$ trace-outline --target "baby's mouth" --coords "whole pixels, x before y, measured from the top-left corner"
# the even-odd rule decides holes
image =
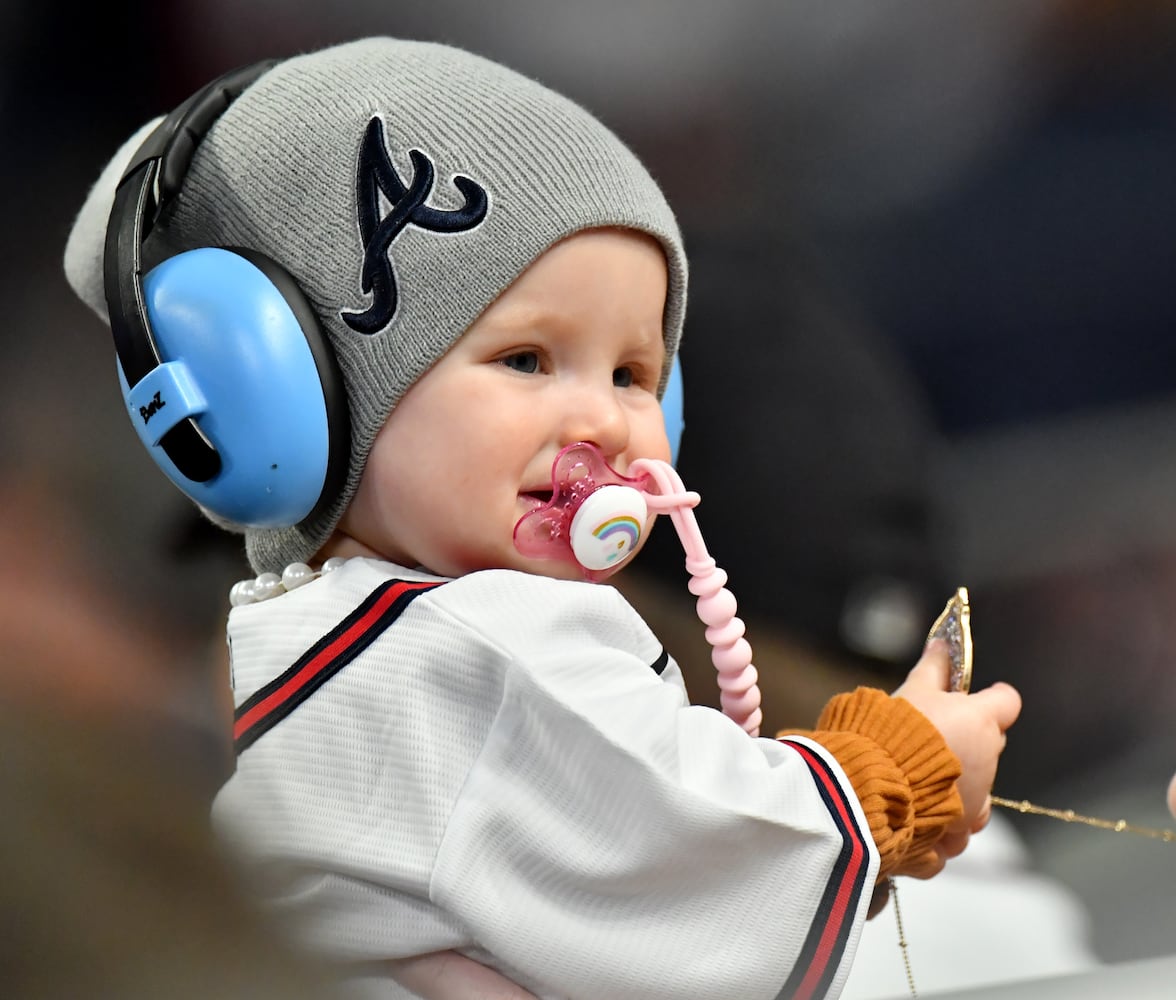
[[[553,490],[549,488],[524,491],[520,495],[529,507],[534,509],[545,505],[551,502],[553,495]]]

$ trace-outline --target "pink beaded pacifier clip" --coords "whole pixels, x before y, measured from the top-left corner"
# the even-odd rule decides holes
[[[697,598],[696,609],[712,649],[712,661],[717,671],[722,711],[751,735],[758,735],[762,717],[757,672],[751,662],[752,649],[744,637],[745,625],[736,615],[736,599],[726,587],[727,575],[708,553],[692,509],[701,500],[698,493],[686,491],[679,476],[669,464],[655,459],[637,459],[630,467],[631,476],[622,475],[610,467],[595,444],[580,442],[562,448],[552,465],[552,499],[519,519],[514,530],[515,547],[529,558],[562,559],[578,565],[588,580],[601,580],[636,552],[650,514],[668,513],[685,552],[685,566],[691,577],[688,587]]]

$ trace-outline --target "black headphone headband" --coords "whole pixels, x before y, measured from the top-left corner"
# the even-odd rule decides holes
[[[105,293],[116,350],[128,386],[134,386],[162,361],[147,313],[142,284],[142,245],[152,226],[179,191],[197,147],[228,106],[277,61],[270,60],[231,71],[212,81],[173,110],[136,150],[117,187],[106,234],[103,268]],[[195,482],[206,482],[221,470],[220,456],[192,418],[179,422],[161,438],[160,446],[182,472]]]

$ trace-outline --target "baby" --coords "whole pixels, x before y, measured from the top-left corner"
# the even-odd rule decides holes
[[[72,287],[113,325],[130,416],[162,469],[218,523],[242,533],[257,579],[236,589],[229,624],[238,768],[215,802],[214,821],[258,892],[303,941],[373,996],[405,995],[392,974],[397,962],[458,951],[543,997],[825,997],[839,993],[875,888],[890,874],[933,875],[986,822],[995,767],[1020,699],[1003,683],[971,695],[947,693],[947,652],[934,643],[894,696],[865,688],[833,699],[814,730],[776,740],[754,737],[721,712],[689,704],[677,664],[606,579],[637,551],[665,494],[652,475],[671,456],[661,404],[683,325],[688,267],[676,220],[654,180],[622,142],[582,108],[503,66],[446,46],[375,37],[238,73],[132,137],[107,166],[80,213],[65,254]],[[576,522],[597,496],[619,496],[632,505]],[[286,340],[311,361],[287,377]]]

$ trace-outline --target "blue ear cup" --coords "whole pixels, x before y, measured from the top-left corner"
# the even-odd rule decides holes
[[[671,450],[671,464],[676,466],[684,425],[684,392],[680,356],[675,356],[667,386],[661,401],[661,406]]]
[[[134,427],[151,456],[175,485],[214,516],[247,527],[286,527],[313,516],[336,496],[346,477],[350,432],[344,387],[335,356],[314,312],[293,277],[270,258],[247,248],[197,248],[171,257],[143,275],[142,242],[180,192],[192,159],[202,139],[236,98],[274,64],[265,62],[232,71],[211,82],[173,111],[137,149],[117,187],[106,234],[104,281],[124,396]]]
[[[331,396],[342,398],[341,378],[313,313],[291,277],[271,261],[249,250],[202,247],[168,258],[143,277],[146,312],[162,362],[131,388],[119,371],[131,420],[152,457],[172,482],[210,513],[244,526],[277,527],[296,524],[313,512],[328,482],[339,478],[332,461],[333,447],[344,447],[333,438]],[[220,471],[205,482],[195,482],[180,470],[159,443],[166,432],[186,418],[193,418],[221,457]]]

